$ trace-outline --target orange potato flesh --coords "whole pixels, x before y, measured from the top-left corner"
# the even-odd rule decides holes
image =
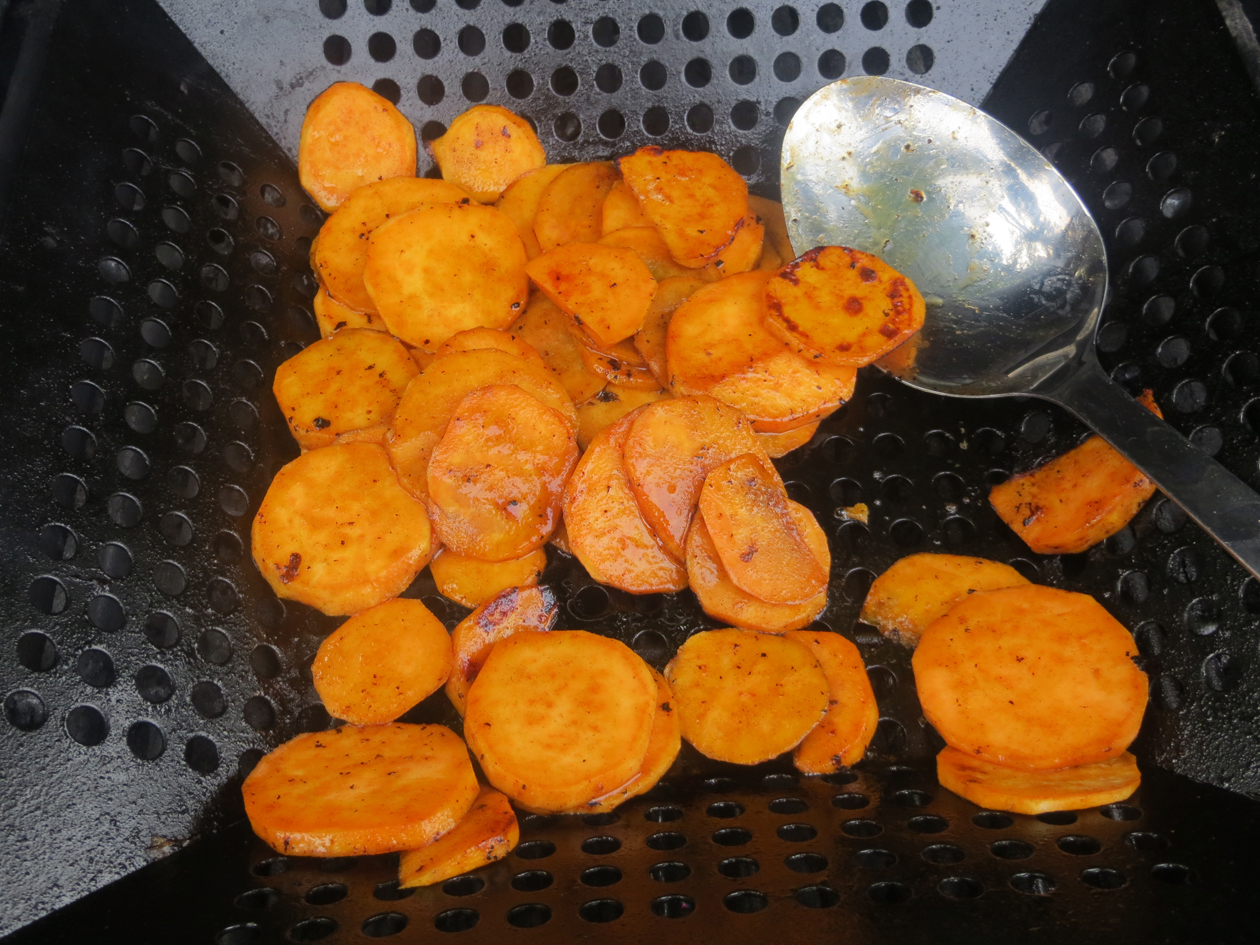
[[[370,234],[388,221],[411,211],[436,204],[453,204],[470,201],[469,193],[449,181],[407,177],[373,182],[360,187],[324,223],[312,251],[312,267],[317,277],[334,299],[351,308],[374,314],[377,310],[363,280],[368,254]]]
[[[657,687],[648,666],[623,643],[582,631],[571,630],[546,633],[522,632],[496,644],[468,694],[464,729],[470,745],[490,783],[528,811],[558,812],[574,808],[621,786],[642,768],[655,718]]]
[[[519,843],[519,824],[506,795],[489,788],[482,788],[470,810],[451,831],[423,848],[402,852],[399,867],[399,888],[409,888],[433,885],[504,858]]]
[[[606,383],[606,379],[590,371],[583,360],[580,347],[570,331],[572,318],[540,293],[531,297],[525,312],[508,328],[508,332],[532,346],[556,375],[574,404],[584,403],[600,391]]]
[[[461,330],[477,327],[506,328],[523,309],[528,296],[527,257],[513,222],[494,208],[471,204],[440,204],[408,212],[376,229],[370,236],[364,283],[374,304],[390,331],[405,342],[431,351]]]
[[[758,222],[764,227],[763,258],[759,268],[776,270],[795,259],[796,255],[789,240],[785,216],[781,203],[751,194],[748,198],[750,212],[756,216]],[[773,260],[778,260],[778,265],[769,265]]]
[[[585,451],[600,432],[637,408],[671,396],[663,390],[641,390],[623,387],[610,386],[577,408],[579,424],[577,439],[580,448]]]
[[[756,269],[763,252],[763,245],[765,229],[757,220],[755,216],[751,214],[744,219],[733,240],[717,254],[713,260],[697,272],[708,281],[712,281]]]
[[[1100,437],[1094,436],[1069,452],[1030,472],[1015,477],[992,488],[989,502],[1002,520],[1037,554],[1081,553],[1124,528],[1156,491],[1154,483]],[[1163,417],[1149,389],[1138,400],[1156,415]]]
[[[674,561],[683,561],[685,538],[706,476],[716,467],[743,453],[752,453],[773,469],[748,421],[740,413],[711,398],[700,396],[662,400],[647,406],[635,418],[624,447],[625,471],[644,520]]]
[[[562,415],[515,385],[495,385],[474,391],[462,399],[431,457],[428,470],[428,509],[434,532],[444,545],[460,554],[490,562],[501,562],[522,557],[544,545],[560,519],[563,489],[579,457],[574,432]]]
[[[766,602],[736,587],[723,567],[702,517],[696,516],[687,535],[686,548],[687,579],[703,610],[712,617],[738,627],[774,633],[806,627],[825,610],[827,603],[827,588],[802,604],[783,604]],[[788,511],[820,565],[827,571],[830,567],[830,553],[825,534],[809,510],[789,500]]]
[[[808,776],[830,774],[861,760],[878,724],[879,711],[863,659],[853,642],[836,633],[797,630],[787,633],[786,637],[807,646],[819,662],[827,679],[830,697],[827,713],[817,727],[810,732],[794,750],[794,765]]]
[[[776,273],[766,288],[767,313],[766,324],[771,332],[790,344],[798,345],[807,353],[837,366],[858,367],[871,363],[899,346],[923,326],[925,303],[913,282],[873,255],[843,246],[814,247]]]
[[[1119,756],[1136,737],[1148,699],[1148,679],[1133,661],[1138,652],[1130,633],[1090,596],[1047,587],[1027,585],[969,594],[925,629],[913,657],[915,680],[924,714],[947,744],[994,763],[1029,769],[1053,769],[1107,760]]]
[[[540,366],[546,366],[545,362],[534,348],[522,339],[505,330],[482,328],[473,328],[455,334],[436,350],[435,358],[458,351],[470,351],[491,349],[505,352],[535,363]]]
[[[669,249],[655,227],[649,225],[619,229],[605,235],[598,240],[601,245],[629,249],[636,253],[655,279],[661,281],[673,277],[684,277],[698,278],[705,282],[717,281],[718,275],[708,268],[691,268],[678,264],[670,254]]]
[[[601,233],[605,235],[621,229],[632,227],[652,227],[652,222],[644,212],[637,198],[622,179],[613,184],[605,198],[601,213]]]
[[[940,785],[983,808],[1032,815],[1054,811],[1077,810],[1120,802],[1129,798],[1140,785],[1140,773],[1134,756],[1127,751],[1105,761],[1053,770],[1027,770],[1001,766],[947,746],[937,755],[937,772]]]
[[[343,329],[330,338],[318,340],[276,368],[273,392],[294,438],[305,451],[331,445],[340,435],[378,426],[377,440],[383,435],[383,425],[389,423],[408,384],[420,371],[404,346],[384,332],[358,329]]]
[[[546,162],[546,153],[529,123],[504,107],[492,105],[474,105],[453,120],[445,134],[427,144],[445,180],[453,182],[467,190],[474,198],[483,203],[496,201],[508,185],[523,174],[543,167]]]
[[[622,458],[623,450],[635,420],[649,405],[632,412],[597,434],[580,460],[566,488],[564,502],[564,520],[568,547],[596,581],[633,593],[674,592],[687,586],[687,576],[682,566],[663,549],[657,537],[644,519],[629,482]]]
[[[633,251],[591,243],[571,243],[556,248],[529,262],[526,268],[529,276],[544,294],[563,310],[574,317],[599,345],[607,347],[631,336],[640,329],[657,285],[650,272]]]
[[[898,560],[873,582],[862,608],[860,620],[879,629],[881,633],[906,646],[915,647],[927,626],[947,613],[955,603],[973,592],[1030,584],[1030,582],[1011,566],[982,558],[920,552]]]
[[[655,376],[643,361],[637,349],[630,340],[621,341],[608,348],[602,348],[594,344],[590,338],[581,328],[574,324],[572,328],[583,362],[589,371],[620,387],[644,391],[657,391],[662,388]]]
[[[330,296],[325,288],[321,286],[313,299],[312,306],[319,331],[323,338],[328,338],[343,328],[385,331],[385,326],[378,316],[368,313],[360,312],[342,304]]]
[[[300,135],[298,169],[302,186],[326,213],[334,211],[360,186],[374,181],[402,177],[414,177],[416,173],[416,139],[413,127],[394,105],[384,98],[358,83],[338,82],[316,97],[306,111]]]
[[[768,358],[760,360],[744,372],[724,379],[709,389],[708,394],[746,414],[757,433],[781,433],[829,416],[853,396],[858,372],[853,368],[832,366],[810,361],[785,349]]]
[[[535,220],[543,193],[548,185],[563,171],[573,165],[565,164],[554,164],[535,169],[525,173],[509,184],[495,204],[496,208],[510,217],[516,225],[530,260],[542,254],[535,231]]]
[[[550,545],[567,555],[572,555],[573,553],[569,545],[567,531],[563,519],[549,541]]]
[[[421,372],[427,369],[435,359],[436,355],[419,348],[413,347],[409,347],[409,352]]]
[[[333,616],[357,613],[400,594],[427,564],[432,552],[431,529],[424,505],[401,488],[384,449],[373,443],[349,443],[311,451],[290,462],[276,474],[260,506],[252,527],[252,556],[261,573],[279,597],[300,601]]]
[[[758,439],[770,459],[779,458],[798,448],[807,444],[813,437],[820,425],[819,420],[797,428],[777,433],[757,433]]]
[[[452,644],[444,625],[418,600],[394,598],[351,617],[322,642],[312,665],[314,686],[329,714],[355,725],[391,722],[446,683],[452,666]]]
[[[539,246],[544,253],[557,247],[573,242],[595,243],[601,235],[603,202],[619,176],[615,167],[606,161],[572,165],[555,177],[542,193],[535,216],[534,229]]]
[[[657,290],[648,309],[643,326],[634,337],[634,346],[662,388],[670,386],[667,360],[667,337],[669,324],[675,311],[693,294],[706,283],[701,279],[689,276],[676,276],[666,278],[658,282]]]
[[[522,557],[501,562],[488,562],[462,555],[445,547],[430,561],[430,569],[438,590],[443,595],[467,607],[477,607],[509,588],[535,585],[546,566],[546,552],[540,548],[530,552]]]
[[[683,644],[664,672],[672,689],[684,739],[709,758],[741,764],[754,764],[771,759],[795,747],[823,719],[829,705],[829,689],[825,673],[807,646],[785,637],[738,629],[723,629],[696,633]]]
[[[667,151],[648,145],[617,161],[623,177],[662,236],[675,260],[685,266],[696,268],[706,265],[733,240],[749,211],[747,186],[741,176],[717,155],[705,152]]]
[[[480,790],[464,741],[444,726],[394,723],[362,727],[350,726],[296,736],[263,757],[243,783],[245,809],[254,832],[275,850],[286,855],[331,857],[371,855],[422,847],[454,828],[471,807]]]

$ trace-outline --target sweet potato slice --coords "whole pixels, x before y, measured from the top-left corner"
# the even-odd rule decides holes
[[[639,407],[671,396],[663,390],[641,390],[610,385],[586,403],[577,408],[579,424],[577,438],[580,449],[586,450],[599,432]]]
[[[454,652],[454,665],[446,686],[446,694],[460,715],[465,714],[467,693],[496,643],[520,631],[548,632],[558,617],[558,606],[554,592],[548,586],[507,588],[477,608],[456,626],[451,636]]]
[[[937,756],[937,772],[940,785],[983,808],[1032,815],[1054,811],[1077,810],[1115,803],[1129,798],[1140,785],[1140,773],[1134,756],[1126,751],[1108,760],[1054,770],[1028,770],[998,765],[947,745]]]
[[[610,346],[631,336],[641,328],[657,284],[648,269],[633,251],[591,243],[569,243],[546,252],[528,263],[526,271],[542,292],[563,310],[574,317],[599,345]]]
[[[372,443],[349,443],[311,451],[283,466],[273,479],[252,525],[252,556],[260,571],[278,597],[300,601],[333,616],[357,613],[400,594],[427,564],[432,552],[432,530],[423,504],[400,487],[384,448]]]
[[[500,562],[520,558],[544,545],[560,519],[563,490],[579,456],[574,432],[563,416],[516,385],[494,385],[471,392],[460,402],[431,458],[428,470],[428,510],[435,534],[445,546],[458,553],[490,562]]]
[[[749,211],[747,186],[741,176],[717,155],[705,152],[667,151],[655,146],[647,146],[619,160],[618,165],[627,184],[638,198],[645,212],[661,234],[675,260],[685,266],[696,268],[706,265],[733,240]]]
[[[545,367],[545,362],[534,348],[522,339],[505,330],[485,328],[475,328],[456,333],[437,349],[434,356],[438,357],[458,351],[469,351],[493,349],[505,352]]]
[[[758,439],[770,458],[779,458],[807,444],[813,437],[820,425],[820,421],[816,421],[794,429],[776,433],[757,433]]]
[[[432,351],[457,332],[474,327],[505,328],[521,313],[528,296],[525,249],[511,220],[490,206],[441,204],[405,213],[371,233],[363,281],[374,304],[390,331],[405,342]]]
[[[644,212],[638,200],[623,180],[617,180],[609,190],[602,206],[602,234],[606,235],[617,230],[633,227],[652,227],[652,222]]]
[[[386,332],[358,329],[342,329],[332,337],[315,342],[277,367],[272,389],[294,439],[305,450],[331,445],[341,435],[376,427],[376,439],[383,437],[385,427],[391,420],[404,391],[419,370],[406,348]]]
[[[544,253],[559,246],[574,242],[594,243],[601,236],[603,202],[619,176],[615,167],[609,162],[592,162],[572,165],[555,177],[542,193],[535,216],[534,229],[539,246]]]
[[[789,240],[785,216],[781,203],[751,194],[748,198],[750,211],[764,228],[763,257],[757,268],[775,271],[795,259],[796,255]],[[777,265],[771,265],[777,260]]]
[[[707,281],[714,281],[733,275],[756,269],[763,253],[764,227],[753,214],[749,214],[738,229],[733,240],[716,255],[713,260],[696,272]]]
[[[558,812],[574,808],[623,785],[642,768],[655,718],[657,687],[648,666],[622,642],[582,631],[573,630],[547,633],[520,632],[496,644],[469,691],[464,729],[470,745],[490,783],[528,811]]]
[[[551,164],[525,173],[509,184],[495,204],[496,208],[510,217],[517,227],[530,260],[542,254],[535,231],[535,219],[544,190],[559,174],[573,165],[567,164]]]
[[[810,732],[794,750],[794,765],[807,775],[825,775],[854,764],[864,756],[866,748],[874,735],[879,718],[877,703],[861,654],[850,640],[836,633],[802,630],[789,632],[784,636],[807,646],[819,662],[827,679],[830,697],[827,713],[817,727]]]
[[[1032,584],[969,594],[925,629],[913,657],[915,679],[924,715],[949,745],[994,763],[1033,769],[1053,769],[1107,760],[1119,756],[1136,737],[1148,699],[1147,676],[1133,661],[1138,652],[1130,633],[1090,596]]]
[[[439,593],[467,607],[477,607],[509,588],[535,585],[546,566],[546,552],[540,548],[530,552],[522,557],[493,563],[462,555],[446,547],[430,561],[430,569]]]
[[[739,410],[747,416],[758,433],[780,433],[827,417],[853,397],[857,374],[856,369],[814,362],[785,350],[768,358],[759,360],[747,370],[722,380],[708,390],[709,395]]]
[[[757,764],[794,748],[823,718],[830,702],[827,677],[808,647],[789,638],[739,629],[721,629],[698,633],[687,639],[664,671],[672,689],[684,739],[709,758],[741,764]]]
[[[482,203],[491,203],[499,198],[507,186],[523,174],[544,167],[547,154],[529,123],[504,107],[493,105],[474,105],[453,120],[445,134],[429,142],[427,146],[438,165],[444,179],[456,183]]]
[[[452,666],[451,639],[442,623],[418,600],[394,598],[351,617],[321,643],[312,666],[314,686],[329,713],[354,725],[391,722],[446,683]]]
[[[589,371],[603,378],[610,384],[642,391],[660,391],[661,386],[642,358],[632,341],[628,339],[607,347],[598,346],[576,323],[571,326],[583,362]]]
[[[622,458],[623,450],[635,420],[649,405],[632,412],[597,434],[580,460],[565,490],[564,519],[569,548],[596,581],[633,593],[674,592],[687,586],[687,577],[684,568],[665,551],[644,518],[630,485]]]
[[[696,269],[680,265],[671,256],[668,247],[654,226],[647,225],[619,229],[605,235],[598,240],[601,245],[629,249],[636,253],[657,281],[672,277],[694,277],[706,282],[715,281],[717,277],[715,273],[705,268]]]
[[[329,295],[326,289],[321,286],[312,301],[312,306],[319,331],[323,338],[328,338],[343,328],[386,331],[383,321],[373,314],[357,311],[341,303]]]
[[[519,824],[507,797],[494,789],[483,787],[472,807],[452,830],[428,845],[417,850],[409,850],[402,853],[399,866],[399,888],[409,888],[433,885],[504,858],[519,843]]]
[[[580,348],[568,327],[573,319],[540,293],[532,297],[525,312],[509,327],[508,332],[532,346],[559,379],[574,405],[584,403],[600,391],[606,383],[606,379],[590,371],[583,361]]]
[[[302,186],[325,212],[333,212],[358,188],[370,182],[399,177],[414,177],[416,173],[416,136],[410,122],[386,99],[358,83],[339,81],[315,98],[307,110],[300,133],[298,168]]]
[[[678,307],[706,283],[701,279],[690,276],[672,276],[659,281],[656,292],[646,314],[643,326],[634,337],[633,344],[662,388],[670,386],[667,360],[667,336],[669,323]]]
[[[953,605],[971,593],[1029,584],[1028,580],[1011,566],[982,558],[921,552],[898,560],[874,581],[868,593],[860,615],[862,621],[879,629],[882,634],[911,648],[915,647],[927,626],[948,612]]]
[[[766,288],[767,328],[781,339],[824,361],[840,366],[857,367],[871,363],[898,346],[921,328],[925,317],[925,302],[911,280],[871,254],[840,246],[814,247],[776,273]]]
[[[990,503],[1001,519],[1037,554],[1079,553],[1097,544],[1124,528],[1156,491],[1154,483],[1100,437],[1092,436],[1079,446],[1044,465],[991,488]],[[1137,399],[1157,416],[1163,417],[1149,390]]]
[[[740,454],[751,453],[771,465],[748,421],[738,412],[707,396],[666,399],[647,406],[636,416],[624,446],[624,460],[627,477],[645,521],[674,561],[683,561],[685,538],[706,476],[715,468]]]
[[[445,726],[394,723],[361,727],[349,726],[296,736],[264,756],[243,783],[245,809],[253,831],[276,851],[289,855],[332,857],[370,855],[422,847],[453,828],[471,807],[480,790],[465,743]]]

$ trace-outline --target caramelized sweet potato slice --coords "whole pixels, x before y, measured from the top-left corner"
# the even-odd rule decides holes
[[[399,865],[399,888],[409,888],[433,885],[504,858],[519,843],[519,824],[507,797],[494,789],[483,787],[471,808],[453,829],[425,847],[402,852]]]
[[[490,562],[501,562],[519,558],[543,546],[560,520],[562,493],[579,455],[574,432],[563,416],[514,384],[485,387],[468,394],[457,407],[429,462],[427,505],[435,534],[445,546],[460,554]]]
[[[298,168],[302,186],[326,213],[334,211],[358,188],[370,182],[399,177],[414,177],[416,173],[416,136],[410,122],[386,99],[358,83],[339,81],[317,96],[307,110],[300,134]]]
[[[609,638],[577,630],[545,633],[521,632],[496,644],[468,694],[464,732],[490,783],[528,811],[560,813],[621,787],[643,766],[655,716],[657,688],[648,666],[624,644]]]
[[[861,654],[850,640],[836,633],[811,631],[791,631],[784,636],[807,646],[819,662],[827,679],[830,696],[829,709],[820,724],[804,738],[794,751],[794,765],[807,775],[825,775],[854,764],[864,756],[866,748],[874,735],[879,718],[877,703]]]
[[[542,252],[573,242],[594,243],[601,236],[603,202],[619,176],[615,167],[609,162],[593,162],[572,165],[555,177],[542,193],[535,216],[534,231]]]
[[[597,434],[580,460],[566,488],[564,502],[564,520],[569,548],[596,581],[633,593],[674,592],[687,586],[687,576],[680,564],[662,549],[661,544],[645,520],[630,486],[622,459],[624,446],[636,417],[651,405],[632,412]]]
[[[1029,584],[1030,582],[1011,566],[983,558],[931,553],[920,553],[899,559],[873,582],[862,609],[860,620],[879,629],[881,633],[906,646],[915,647],[927,626],[946,613],[957,602],[971,593]]]
[[[522,339],[505,330],[485,328],[475,328],[456,333],[437,349],[434,356],[438,357],[458,351],[469,351],[493,349],[505,352],[535,363],[540,366],[547,366],[535,348]]]
[[[768,456],[773,459],[782,457],[790,452],[807,444],[813,437],[820,425],[820,421],[816,421],[794,429],[776,433],[757,433],[758,439]]]
[[[830,702],[827,677],[808,647],[785,637],[737,629],[721,629],[698,633],[688,638],[664,671],[672,689],[683,737],[708,758],[742,764],[757,764],[794,748],[823,718]]]
[[[383,321],[373,314],[357,311],[333,299],[321,285],[312,301],[312,306],[319,331],[323,338],[329,338],[336,332],[344,328],[377,330],[382,332],[386,330]]]
[[[733,275],[756,269],[763,253],[764,228],[753,214],[749,214],[740,226],[733,240],[716,255],[713,260],[695,272],[707,281],[715,281]]]
[[[577,438],[580,449],[586,450],[599,432],[639,407],[669,397],[668,393],[662,390],[642,390],[610,385],[586,403],[577,408],[579,424]]]
[[[440,169],[443,179],[456,183],[482,203],[491,203],[499,199],[506,187],[523,174],[543,167],[546,162],[546,153],[537,136],[527,121],[500,105],[473,105],[454,119],[445,134],[427,144]]]
[[[605,235],[598,240],[601,245],[629,249],[636,253],[655,279],[659,281],[672,277],[690,277],[699,278],[706,282],[715,281],[717,277],[715,273],[705,268],[696,269],[683,266],[674,261],[667,246],[655,227],[648,225],[619,229]]]
[[[829,416],[853,396],[857,373],[855,368],[833,366],[810,361],[785,349],[768,358],[759,360],[747,370],[723,379],[708,390],[709,395],[739,410],[747,416],[758,433],[782,433]]]
[[[610,346],[631,336],[640,329],[657,285],[648,269],[633,251],[591,243],[569,243],[546,252],[525,267],[529,276],[545,295],[563,310],[574,317],[600,346]]]
[[[619,160],[618,164],[625,180],[660,233],[675,260],[685,266],[696,268],[706,265],[733,240],[749,211],[747,186],[741,176],[717,155],[705,152],[667,151],[655,146],[647,146]]]
[[[871,254],[839,245],[813,248],[775,274],[766,288],[767,313],[766,325],[773,334],[809,354],[838,366],[857,367],[869,364],[896,348],[922,327],[926,303],[911,280]]]
[[[1028,770],[998,765],[947,745],[937,756],[937,772],[940,785],[983,808],[1032,815],[1056,811],[1087,809],[1119,802],[1128,799],[1140,785],[1140,773],[1134,756],[1126,751],[1108,760],[1053,770]]]
[[[508,332],[532,346],[556,375],[574,404],[582,404],[600,391],[606,383],[606,379],[590,371],[583,361],[580,348],[570,331],[571,317],[562,311],[549,299],[539,293],[532,297],[525,312],[509,327]]]
[[[493,563],[462,555],[445,547],[430,561],[430,569],[438,590],[443,595],[467,607],[476,607],[496,596],[506,589],[536,585],[546,565],[546,552],[540,548],[533,550],[522,557]]]
[[[785,214],[781,203],[751,194],[748,199],[750,211],[764,228],[763,257],[769,255],[782,261],[776,266],[768,266],[768,260],[763,259],[763,264],[758,268],[768,268],[774,271],[796,258],[788,236]]]
[[[548,185],[562,172],[573,165],[567,164],[551,164],[524,173],[508,185],[494,206],[510,217],[517,227],[530,260],[542,254],[535,231],[535,220],[543,193]]]
[[[464,741],[444,726],[394,723],[362,727],[350,726],[296,736],[263,757],[243,783],[245,810],[254,832],[276,851],[287,855],[332,857],[370,855],[422,847],[454,828],[471,807],[480,790]]]
[[[689,297],[706,284],[703,280],[692,276],[672,276],[659,281],[656,292],[646,314],[643,326],[634,337],[634,346],[662,388],[670,386],[667,361],[667,339],[668,327],[674,313]]]
[[[631,227],[652,227],[652,222],[645,214],[638,200],[623,180],[617,180],[609,190],[602,206],[602,234],[606,235],[615,231]]]
[[[915,680],[924,715],[949,745],[986,760],[1019,768],[1050,769],[1103,761],[1120,755],[1136,737],[1148,699],[1148,677],[1134,662],[1138,650],[1130,633],[1090,596],[1047,587],[1026,585],[969,594],[926,628],[913,657]]]
[[[312,666],[313,683],[328,713],[352,724],[363,725],[393,721],[446,683],[452,666],[452,649],[450,637],[442,623],[418,600],[394,598],[351,617],[321,643]]]
[[[311,451],[288,463],[276,474],[260,506],[252,527],[252,556],[260,571],[278,597],[300,601],[331,615],[355,614],[400,594],[427,564],[432,552],[431,528],[423,504],[400,487],[384,448],[372,443],[349,443]]]
[[[571,328],[579,348],[580,356],[588,370],[604,379],[610,384],[642,391],[658,391],[661,386],[642,358],[632,341],[628,339],[607,347],[598,346],[575,322]]]

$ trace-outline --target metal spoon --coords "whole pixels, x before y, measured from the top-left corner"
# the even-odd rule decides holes
[[[973,106],[940,92],[887,77],[859,77],[835,82],[812,95],[792,118],[782,148],[782,187],[790,240],[798,253],[817,245],[846,245],[876,254],[913,279],[928,302],[927,322],[917,336],[877,364],[912,387],[951,396],[1034,396],[1066,407],[1135,464],[1254,575],[1260,576],[1260,495],[1148,411],[1108,378],[1097,362],[1094,338],[1108,290],[1106,252],[1096,224],[1076,193],[1043,156],[1015,133]]]

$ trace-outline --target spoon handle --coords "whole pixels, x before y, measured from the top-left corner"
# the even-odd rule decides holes
[[[1125,456],[1256,577],[1260,579],[1260,495],[1140,404],[1106,376],[1097,363],[1089,360],[1054,389],[1039,391],[1039,395],[1068,409]]]

